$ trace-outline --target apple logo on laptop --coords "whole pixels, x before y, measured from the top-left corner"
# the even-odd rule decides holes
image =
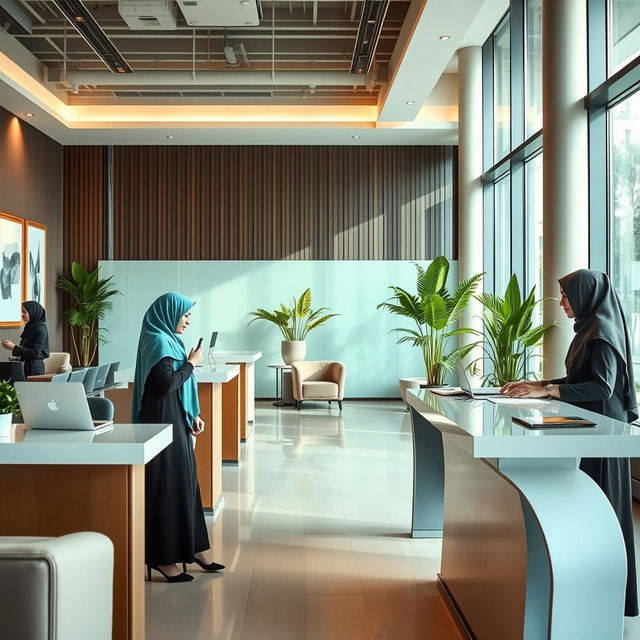
[[[58,408],[55,400],[52,400],[48,402],[48,409],[53,412],[57,412],[58,410]]]

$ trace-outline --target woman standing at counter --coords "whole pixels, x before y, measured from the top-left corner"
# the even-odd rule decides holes
[[[501,392],[513,397],[552,397],[624,422],[630,422],[638,418],[631,345],[627,324],[619,298],[605,273],[582,269],[560,279],[561,306],[568,317],[575,318],[574,327],[575,335],[567,354],[565,362],[567,375],[563,378],[538,382],[515,382],[505,385]],[[579,468],[586,473],[600,486],[612,505],[620,523],[626,548],[628,568],[625,607],[625,616],[638,616],[638,606],[632,512],[630,465],[629,458],[583,458]]]
[[[161,296],[150,306],[143,319],[137,354],[132,415],[132,423],[173,423],[173,442],[145,466],[146,520],[146,546],[145,555],[149,578],[151,569],[160,572],[168,582],[184,582],[194,579],[184,571],[186,563],[196,563],[205,571],[217,571],[225,567],[208,559],[209,541],[201,500],[191,436],[204,431],[204,423],[200,417],[197,386],[193,373],[194,366],[202,360],[202,348],[191,349],[188,356],[180,336],[188,326],[191,312],[194,302],[178,293],[169,293]],[[178,568],[178,563],[183,563],[183,573]]]
[[[37,301],[25,301],[21,308],[21,319],[25,324],[24,329],[20,337],[21,341],[19,346],[10,341],[5,339],[1,341],[2,346],[11,352],[15,359],[21,360],[24,364],[24,370],[25,376],[45,374],[45,369],[43,359],[49,357],[49,350],[48,331],[46,323],[46,311]]]

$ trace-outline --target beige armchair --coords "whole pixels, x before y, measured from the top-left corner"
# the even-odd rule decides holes
[[[84,532],[66,535],[56,538],[22,537],[0,537],[0,605],[1,637],[6,639],[47,640],[112,640],[113,545],[109,538],[99,533]]]
[[[50,382],[53,376],[57,374],[66,373],[70,372],[72,369],[70,359],[70,354],[65,352],[51,352],[48,358],[44,358],[45,373],[40,375],[35,375],[27,377],[29,381],[46,382]]]
[[[308,400],[329,401],[327,402],[337,401],[341,411],[344,395],[346,366],[342,362],[332,361],[297,361],[292,363],[292,377],[293,395],[296,402],[296,408],[300,411],[303,401]]]

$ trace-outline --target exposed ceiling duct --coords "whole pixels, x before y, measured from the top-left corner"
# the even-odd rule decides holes
[[[375,78],[365,75],[356,77],[345,71],[277,71],[274,75],[269,71],[198,71],[195,75],[190,71],[144,71],[129,75],[115,75],[101,71],[90,71],[75,70],[67,72],[66,77],[54,77],[50,73],[48,81],[65,81],[75,87],[87,85],[94,86],[167,86],[174,87],[200,85],[205,86],[248,85],[268,86],[273,85],[332,86],[363,86],[375,82]]]
[[[368,74],[371,68],[389,4],[389,0],[364,0],[351,66],[351,73],[356,74]]]
[[[101,59],[114,73],[121,74],[134,73],[131,68],[112,42],[104,32],[95,19],[80,0],[51,0]]]
[[[258,26],[262,15],[259,0],[177,0],[178,4],[188,25],[193,27],[212,26]]]
[[[13,34],[32,34],[32,20],[30,15],[25,11],[23,7],[14,0],[0,0],[0,24],[5,25],[8,23],[11,28]]]

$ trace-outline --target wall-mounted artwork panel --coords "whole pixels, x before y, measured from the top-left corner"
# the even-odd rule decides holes
[[[23,280],[22,276],[24,253],[24,233],[23,229],[24,221],[8,214],[0,213],[0,250],[2,261],[0,268],[0,326],[18,326],[21,322],[21,312]]]
[[[25,280],[26,284],[25,299],[38,301],[42,306],[46,308],[46,286],[47,282],[46,277],[46,226],[29,220],[26,223]]]

